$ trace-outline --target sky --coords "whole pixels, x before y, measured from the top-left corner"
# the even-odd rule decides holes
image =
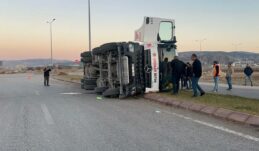
[[[91,0],[92,6],[92,46],[96,47],[104,43],[118,41],[130,41],[134,40],[134,31],[142,25],[144,16],[148,16],[175,19],[176,23],[176,33],[178,44],[178,51],[193,51],[201,49],[197,40],[206,39],[202,44],[202,50],[215,51],[247,51],[259,53],[259,0]],[[50,52],[49,25],[45,22],[54,18],[57,20],[53,23],[53,54],[55,59],[65,59],[74,60],[79,59],[81,52],[88,50],[88,7],[87,0],[0,0],[0,60],[13,59],[44,58],[49,58]]]

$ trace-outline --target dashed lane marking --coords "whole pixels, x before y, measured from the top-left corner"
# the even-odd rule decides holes
[[[53,125],[54,123],[54,121],[46,105],[45,104],[41,104],[42,111],[43,111],[46,122],[50,125]]]

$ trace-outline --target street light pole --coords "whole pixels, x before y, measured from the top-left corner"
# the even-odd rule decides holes
[[[51,66],[53,66],[53,47],[52,34],[52,24],[56,19],[55,18],[50,21],[47,21],[47,22],[50,26],[50,42],[51,56],[51,60],[50,63],[51,61]]]
[[[206,41],[208,39],[202,39],[200,40],[196,40],[196,42],[199,42],[200,46],[200,51],[202,51],[202,42]]]
[[[89,30],[89,51],[91,51],[92,50],[91,45],[91,4],[90,0],[88,0],[88,16]]]

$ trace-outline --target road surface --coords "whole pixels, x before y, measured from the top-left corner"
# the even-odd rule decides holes
[[[43,87],[43,80],[41,75],[32,75],[22,74],[20,75],[0,75],[0,150],[5,151],[105,151],[203,151],[207,150],[212,151],[232,151],[237,150],[254,151],[259,150],[259,129],[224,121],[196,113],[184,110],[172,108],[144,100],[140,98],[131,98],[126,100],[108,99],[97,99],[95,94],[80,89],[78,85],[51,80],[51,87]]]
[[[259,99],[259,88],[258,86],[250,87],[252,86],[247,86],[233,85],[233,90],[229,91],[225,90],[229,87],[225,84],[219,84],[219,94],[230,95],[238,96],[242,97],[255,99]],[[213,88],[214,88],[214,84],[212,83],[206,83],[202,82],[200,83],[203,89],[207,92],[212,92]]]

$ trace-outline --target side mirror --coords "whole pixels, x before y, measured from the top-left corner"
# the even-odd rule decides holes
[[[150,22],[150,18],[148,16],[146,19],[146,24],[149,24]]]
[[[157,35],[157,41],[160,42],[161,40],[159,33]]]
[[[173,42],[176,43],[177,43],[177,40],[175,35],[173,38]]]

